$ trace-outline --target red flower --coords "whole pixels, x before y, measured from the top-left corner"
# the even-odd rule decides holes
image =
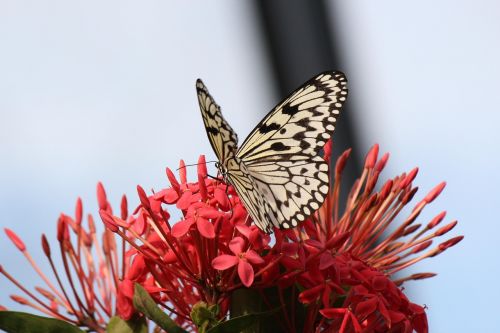
[[[75,216],[71,217],[62,213],[57,222],[57,235],[63,268],[62,272],[57,270],[53,260],[53,254],[46,236],[42,235],[42,249],[57,279],[49,278],[33,260],[23,242],[13,231],[6,229],[6,234],[27,259],[37,274],[47,286],[46,288],[35,287],[35,293],[27,289],[4,269],[0,268],[0,272],[19,288],[30,300],[13,294],[11,298],[22,304],[27,305],[51,317],[61,319],[95,332],[105,332],[110,317],[118,315],[125,319],[129,319],[137,313],[132,304],[133,288],[133,281],[126,279],[120,282],[126,276],[130,274],[127,252],[128,248],[116,245],[115,235],[110,230],[105,230],[102,234],[102,242],[99,240],[92,215],[88,215],[86,227],[83,218],[83,207],[82,202],[79,198],[76,203]],[[118,232],[128,217],[127,202],[126,197],[122,197],[120,217],[112,217],[112,209],[103,186],[100,182],[97,186],[97,197],[101,215],[108,228]],[[138,278],[140,274],[134,273],[134,279]],[[117,260],[120,256],[124,259]]]
[[[274,244],[269,236],[250,223],[249,217],[232,188],[217,180],[208,179],[203,156],[198,167],[198,183],[188,183],[183,161],[180,167],[180,182],[167,168],[167,175],[172,187],[157,192],[149,197],[140,189],[141,206],[137,211],[146,226],[141,237],[124,238],[136,248],[130,254],[146,263],[141,275],[161,288],[155,298],[159,303],[172,305],[171,313],[184,328],[196,329],[190,317],[190,312],[196,304],[220,305],[219,319],[226,317],[233,291],[243,286],[257,290],[276,289],[280,303],[276,306],[283,309],[281,325],[288,331],[296,331],[295,322],[285,310],[289,307],[298,308],[300,304],[286,305],[285,300],[306,304],[305,327],[311,327],[310,331],[355,332],[383,331],[404,332],[414,330],[421,333],[427,332],[427,319],[423,308],[410,302],[398,287],[406,280],[430,277],[432,273],[422,273],[395,280],[390,279],[393,274],[416,262],[444,251],[461,240],[461,236],[446,241],[422,255],[418,255],[430,246],[433,238],[441,236],[453,229],[455,221],[431,233],[444,218],[444,213],[440,214],[423,228],[414,223],[420,213],[443,189],[444,183],[440,184],[420,201],[401,225],[388,235],[386,231],[397,215],[416,193],[412,183],[417,173],[416,169],[387,181],[378,192],[374,191],[380,173],[388,161],[388,153],[379,158],[376,144],[367,155],[363,172],[354,184],[342,214],[339,207],[340,182],[350,151],[346,151],[337,161],[330,191],[322,207],[296,229],[276,230]],[[159,203],[181,210],[182,219],[171,227],[168,213]],[[104,214],[108,226],[113,230],[127,225],[115,217],[111,219]],[[325,158],[330,159],[327,146]],[[298,297],[289,299],[290,292]]]
[[[178,238],[184,236],[189,230],[194,223],[201,235],[212,240],[215,236],[215,232],[213,224],[208,221],[211,219],[216,219],[222,216],[220,212],[214,208],[204,203],[196,201],[193,201],[191,205],[187,207],[187,214],[184,220],[182,220],[175,224],[172,229],[172,235]]]
[[[140,283],[177,323],[186,330],[196,332],[199,325],[211,325],[234,315],[229,311],[233,301],[246,311],[244,301],[234,291],[243,288],[252,290],[270,310],[281,309],[275,320],[283,331],[326,332],[425,332],[429,331],[424,307],[411,303],[399,287],[407,280],[431,277],[434,273],[421,273],[395,279],[394,274],[419,261],[437,255],[461,241],[462,236],[451,238],[431,248],[433,240],[446,234],[456,226],[455,220],[437,229],[447,214],[441,213],[424,225],[416,222],[422,210],[440,194],[446,183],[441,183],[418,202],[406,218],[398,218],[400,213],[416,194],[417,190],[412,184],[418,172],[417,168],[389,180],[376,191],[376,183],[388,160],[388,153],[379,158],[376,144],[367,155],[362,173],[353,185],[345,204],[339,203],[341,178],[351,150],[345,151],[337,161],[328,194],[323,205],[296,229],[276,230],[273,239],[254,225],[233,188],[216,179],[208,178],[204,157],[200,157],[196,182],[189,184],[184,163],[180,162],[179,179],[167,168],[170,187],[150,194],[137,187],[140,205],[128,216],[126,200],[122,202],[120,216],[114,216],[102,186],[98,186],[98,198],[101,218],[108,229],[103,236],[102,253],[99,257],[99,283],[104,286],[101,293],[85,288],[93,300],[102,295],[104,314],[97,312],[100,307],[93,305],[84,313],[93,313],[98,320],[83,322],[85,317],[63,293],[56,291],[42,292],[49,301],[42,309],[52,315],[101,332],[106,320],[113,313],[112,304],[116,303],[116,312],[126,320],[134,315],[133,300],[134,283]],[[76,265],[75,269],[84,279],[92,279],[95,274],[85,273],[85,267],[94,262],[79,263],[85,256],[74,257],[79,248],[96,246],[95,228],[90,217],[88,232],[81,227],[82,214],[80,202],[74,219],[62,215],[58,227],[58,239],[64,251],[63,261]],[[117,261],[117,248],[112,232],[129,244],[120,255],[125,265],[120,268]],[[7,234],[18,248],[25,254],[26,246],[10,229]],[[210,321],[205,321],[193,315],[199,309],[210,309]],[[178,222],[173,225],[169,214],[177,210]],[[304,321],[299,328],[295,315],[301,311]],[[77,246],[72,246],[70,234],[72,230],[77,236]],[[44,237],[43,249],[50,259],[50,248]],[[71,316],[66,316],[56,308],[60,303]],[[330,160],[330,142],[325,148],[325,159]],[[389,228],[397,219],[404,221],[398,226]],[[19,302],[30,305],[28,300],[16,296]],[[85,294],[78,300],[86,305]],[[3,274],[10,278],[6,271],[0,269]]]
[[[126,279],[119,283],[117,298],[117,310],[120,314],[123,319],[126,320],[130,320],[135,312],[135,310],[133,306],[134,284],[132,280]]]
[[[236,265],[238,266],[238,274],[242,282],[246,287],[250,287],[254,280],[254,270],[251,264],[259,265],[265,262],[255,251],[251,250],[244,251],[245,243],[244,238],[236,237],[229,242],[229,249],[236,255],[234,256],[224,254],[217,257],[212,260],[212,266],[218,270],[226,270]]]

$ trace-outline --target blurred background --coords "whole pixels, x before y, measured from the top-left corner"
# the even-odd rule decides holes
[[[54,241],[57,216],[62,212],[73,214],[76,197],[83,198],[85,212],[97,213],[95,190],[97,181],[103,181],[111,201],[116,207],[122,194],[128,194],[132,206],[136,205],[135,185],[158,189],[166,186],[165,167],[177,168],[179,158],[194,164],[200,153],[214,159],[199,113],[194,86],[196,78],[203,78],[241,140],[280,99],[313,75],[328,69],[340,69],[348,76],[350,96],[334,138],[336,154],[352,145],[355,156],[349,170],[356,174],[365,153],[373,143],[379,143],[382,151],[392,155],[384,174],[386,179],[419,165],[417,201],[443,179],[449,183],[444,192],[420,217],[423,224],[442,210],[448,210],[447,221],[457,218],[460,223],[449,237],[464,233],[465,241],[443,254],[413,266],[410,272],[437,271],[436,278],[405,284],[406,291],[413,302],[427,305],[431,332],[494,331],[498,314],[500,231],[497,210],[500,206],[499,187],[500,96],[497,91],[500,86],[500,5],[495,1],[368,1],[200,1],[23,1],[2,0],[0,6],[0,223],[21,235],[35,259],[48,269],[39,247],[41,232]],[[33,272],[3,234],[0,249],[0,263],[28,286],[36,285]],[[7,298],[16,289],[2,277],[0,304],[16,309],[22,309]]]

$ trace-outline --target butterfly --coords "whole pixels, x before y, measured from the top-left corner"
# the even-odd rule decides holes
[[[225,182],[233,186],[255,224],[262,230],[268,233],[275,227],[285,229],[294,227],[307,218],[321,206],[329,189],[329,166],[318,154],[333,132],[338,116],[347,96],[347,81],[344,73],[332,71],[319,74],[305,83],[269,112],[248,136],[239,148],[237,135],[222,115],[221,110],[201,80],[197,80],[196,87],[201,113],[209,140],[218,160],[216,165]]]

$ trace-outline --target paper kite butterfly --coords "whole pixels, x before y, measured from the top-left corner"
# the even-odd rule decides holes
[[[338,116],[347,96],[347,80],[343,73],[336,71],[320,73],[304,84],[276,106],[254,129],[238,149],[237,135],[223,117],[220,109],[201,80],[197,80],[196,86],[201,112],[209,140],[219,161],[216,165],[225,182],[233,186],[255,224],[265,232],[271,232],[274,227],[285,229],[295,227],[320,207],[324,200],[329,188],[329,166],[318,153],[331,136]]]

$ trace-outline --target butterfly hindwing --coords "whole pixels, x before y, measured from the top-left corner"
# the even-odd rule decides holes
[[[197,94],[201,112],[209,140],[217,157],[221,162],[234,155],[236,151],[238,138],[237,135],[227,122],[223,117],[220,108],[209,93],[207,88],[199,78],[196,83]]]
[[[228,180],[235,189],[252,219],[260,229],[266,232],[271,232],[273,226],[279,227],[276,218],[276,223],[272,223],[273,220],[269,214],[272,210],[269,204],[265,201],[252,177],[248,175],[235,173],[228,173]]]
[[[273,223],[276,227],[285,228],[297,227],[298,223],[304,220],[320,207],[328,191],[328,164],[319,156],[314,156],[310,160],[254,162],[251,166],[247,168],[255,183],[259,193],[264,197],[264,201],[270,205],[276,213],[273,215],[268,214],[269,218],[268,221]]]

